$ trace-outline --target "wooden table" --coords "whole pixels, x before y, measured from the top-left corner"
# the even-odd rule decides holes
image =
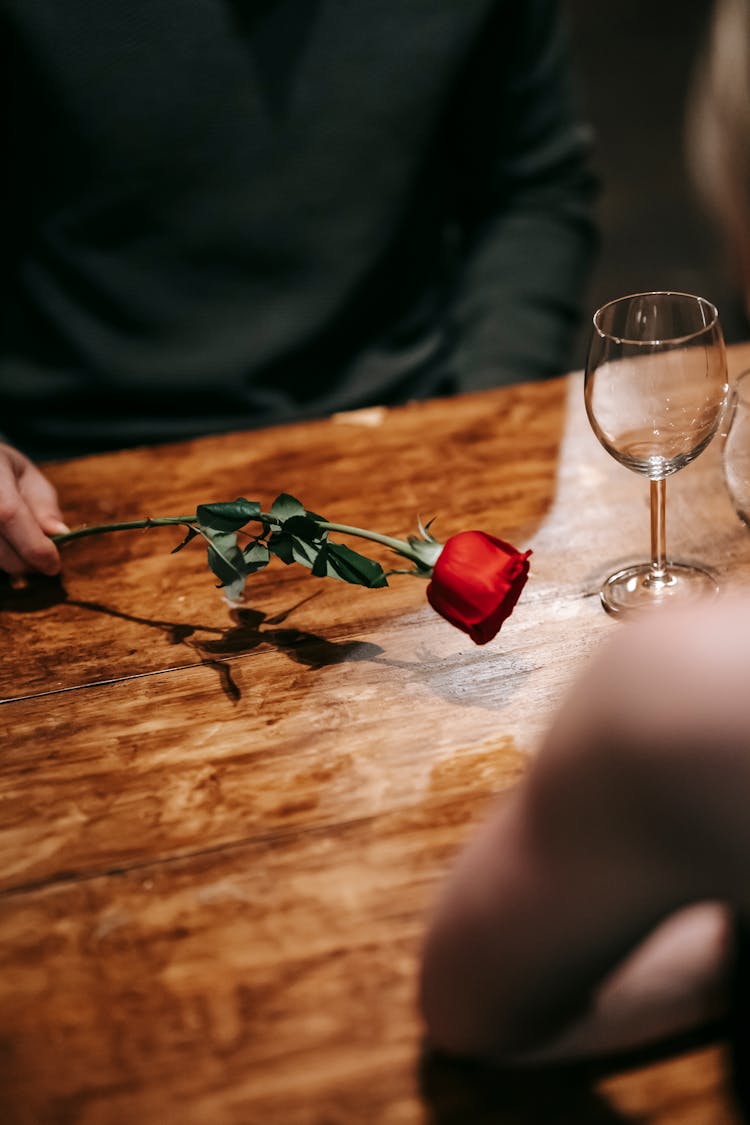
[[[431,516],[439,539],[467,527],[481,528],[533,549],[531,579],[512,618],[492,644],[480,649],[429,609],[422,581],[396,576],[389,589],[370,591],[312,577],[300,567],[271,566],[251,580],[248,608],[231,612],[215,588],[199,543],[170,558],[180,530],[160,529],[81,540],[64,548],[64,578],[1,593],[3,736],[0,758],[0,1119],[6,1123],[100,1125],[317,1125],[575,1122],[733,1123],[720,1042],[635,1067],[528,1083],[424,1058],[414,983],[425,919],[451,859],[498,792],[517,781],[568,684],[605,635],[619,626],[601,610],[596,590],[607,570],[648,552],[648,489],[601,451],[584,420],[580,375],[555,381],[395,409],[366,411],[310,424],[83,459],[50,467],[71,525],[194,511],[197,503],[242,495],[267,502],[288,490],[325,517],[403,536]],[[718,443],[668,484],[668,536],[672,553],[713,565],[727,587],[750,583],[750,539],[724,494]],[[750,347],[731,352],[735,371],[750,363]]]

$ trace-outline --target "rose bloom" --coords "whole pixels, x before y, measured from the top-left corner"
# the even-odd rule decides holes
[[[464,531],[447,540],[434,566],[431,580],[427,589],[427,597],[433,608],[448,621],[469,635],[478,644],[484,644],[494,638],[503,623],[514,609],[528,576],[530,550],[522,553],[506,542],[481,531]]]

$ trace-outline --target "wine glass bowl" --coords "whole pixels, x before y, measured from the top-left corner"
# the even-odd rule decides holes
[[[653,479],[667,476],[688,464],[703,451],[717,432],[721,414],[722,384],[715,385],[710,373],[706,374],[703,356],[693,349],[694,354],[673,353],[663,356],[658,353],[611,361],[600,369],[587,385],[586,403],[589,419],[597,437],[606,450],[622,464],[635,472]]]
[[[673,292],[654,292],[631,295],[609,303],[595,312],[585,375],[585,406],[592,429],[605,450],[621,464],[651,481],[651,560],[612,574],[601,589],[602,603],[609,612],[619,614],[716,592],[715,578],[705,568],[667,561],[665,531],[665,478],[697,458],[717,433],[725,408],[727,392],[726,354],[717,309],[703,297]]]

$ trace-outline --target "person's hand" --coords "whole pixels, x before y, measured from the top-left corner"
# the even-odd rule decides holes
[[[0,569],[16,579],[33,570],[50,576],[59,573],[61,565],[59,553],[49,536],[67,531],[58,502],[56,490],[38,468],[21,452],[6,444],[0,442]]]

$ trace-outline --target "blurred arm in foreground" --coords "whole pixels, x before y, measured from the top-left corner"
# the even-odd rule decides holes
[[[508,796],[461,856],[446,888],[427,937],[422,978],[422,1003],[431,1044],[447,1052],[505,1063],[561,1061],[627,1050],[702,1026],[727,1012],[734,912],[742,931],[750,918],[747,866],[750,861],[750,701],[746,671],[750,663],[750,602],[728,600],[625,627],[597,657],[564,704],[525,780]]]

